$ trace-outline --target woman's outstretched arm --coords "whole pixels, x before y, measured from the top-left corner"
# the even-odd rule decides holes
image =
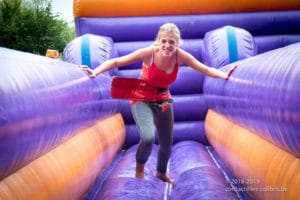
[[[236,69],[237,66],[235,66],[230,69],[226,72],[221,71],[215,68],[209,67],[199,61],[193,56],[189,53],[181,49],[179,49],[178,52],[179,60],[181,64],[185,64],[191,67],[197,71],[211,77],[220,78],[226,79],[227,80],[235,69]]]
[[[141,61],[143,61],[145,57],[150,56],[152,53],[152,49],[151,47],[147,47],[135,51],[127,55],[111,59],[104,62],[96,68],[94,69],[92,69],[87,66],[81,66],[81,68],[89,73],[90,77],[95,77],[100,74],[104,72],[112,69],[121,67],[134,63]]]

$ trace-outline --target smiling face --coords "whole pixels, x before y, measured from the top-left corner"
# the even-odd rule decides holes
[[[160,46],[159,47],[159,49],[163,56],[167,56],[170,57],[175,54],[176,51],[179,45],[181,39],[180,34],[180,32],[178,28],[175,24],[171,23],[167,23],[163,25],[160,28],[156,38],[156,45]]]
[[[170,57],[175,54],[176,51],[178,46],[178,42],[176,36],[173,34],[162,33],[159,38],[159,41],[158,41],[160,52],[161,52],[163,56]]]

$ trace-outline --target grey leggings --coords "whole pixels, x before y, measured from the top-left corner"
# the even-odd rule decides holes
[[[170,157],[173,140],[173,123],[174,125],[173,109],[172,104],[168,109],[163,111],[151,103],[143,102],[132,104],[131,109],[132,113],[140,134],[140,142],[136,154],[136,161],[141,164],[147,163],[148,158],[151,153],[155,138],[155,125],[158,135],[158,140],[159,144],[157,166],[157,171],[162,173],[166,173],[167,167],[168,162]]]

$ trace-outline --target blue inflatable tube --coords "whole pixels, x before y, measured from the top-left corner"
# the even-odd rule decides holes
[[[247,127],[269,141],[298,157],[300,156],[300,86],[300,42],[295,44],[268,52],[239,62],[237,67],[229,81],[219,80],[211,78],[206,78],[204,84],[204,91],[209,107],[226,116],[237,123]],[[227,66],[222,70],[227,70],[231,66]]]
[[[52,149],[62,142],[71,137],[77,131],[85,126],[89,125],[97,119],[105,118],[116,112],[117,102],[110,100],[110,90],[111,77],[102,75],[91,80],[85,72],[76,65],[44,57],[12,50],[4,48],[0,48],[0,61],[1,65],[0,72],[1,73],[0,86],[0,179],[6,176],[48,151]]]

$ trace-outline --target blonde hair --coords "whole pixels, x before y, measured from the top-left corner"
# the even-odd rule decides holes
[[[173,34],[175,37],[178,43],[179,44],[180,44],[182,40],[181,38],[181,34],[177,26],[173,23],[166,23],[161,26],[160,27],[155,40],[155,44],[158,44],[160,38],[162,34]]]

